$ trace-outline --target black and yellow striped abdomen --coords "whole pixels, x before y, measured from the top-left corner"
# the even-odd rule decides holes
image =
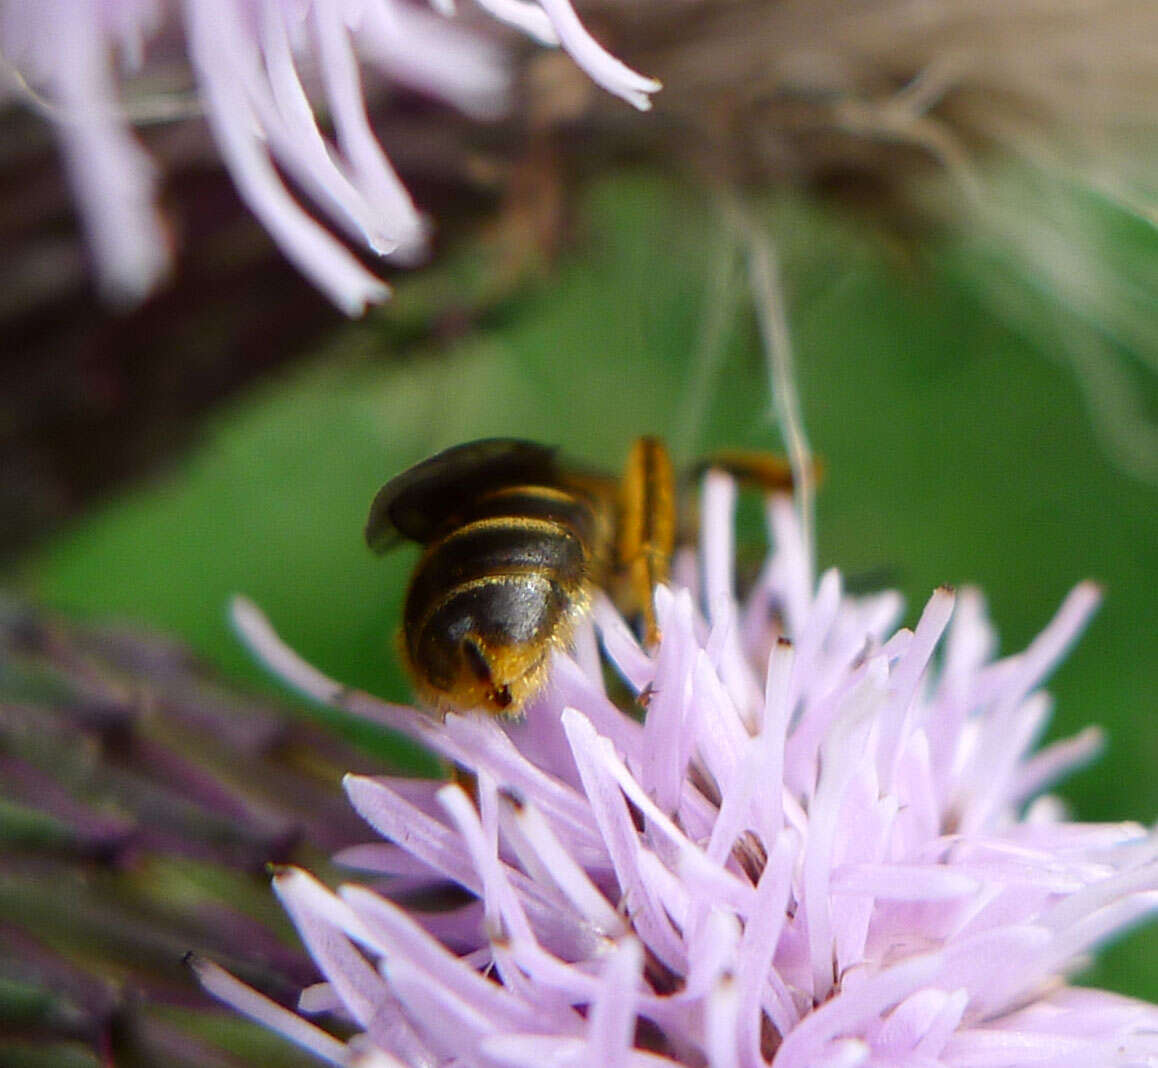
[[[433,533],[413,575],[404,607],[403,631],[407,661],[416,680],[435,704],[463,707],[482,706],[496,712],[518,707],[539,687],[551,650],[570,641],[574,619],[587,605],[588,589],[604,551],[597,513],[588,498],[556,486],[521,485],[501,487],[466,503],[446,527]]]

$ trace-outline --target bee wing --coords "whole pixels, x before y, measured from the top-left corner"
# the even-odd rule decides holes
[[[557,466],[554,447],[517,439],[496,438],[479,440],[455,446],[436,454],[394,477],[381,488],[373,501],[365,529],[366,542],[375,552],[384,553],[404,538],[425,544],[466,505],[483,493],[503,487],[528,483],[549,483],[556,478]]]

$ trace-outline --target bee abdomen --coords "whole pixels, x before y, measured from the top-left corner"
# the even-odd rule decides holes
[[[584,543],[576,534],[557,522],[523,517],[504,516],[477,520],[454,530],[429,546],[415,573],[409,598],[416,605],[441,599],[460,585],[480,578],[531,572],[545,573],[569,589],[580,584],[586,578],[587,552]]]
[[[538,651],[535,659],[543,659],[551,648],[551,641],[574,602],[557,582],[540,572],[483,577],[460,585],[434,605],[419,629],[408,633],[412,661],[421,665],[427,680],[438,688],[450,687],[459,678],[468,649],[479,654],[484,648],[491,657],[503,655],[506,650]],[[467,663],[479,674],[478,667],[468,659]],[[484,659],[484,668],[489,673],[490,667]]]
[[[555,487],[532,485],[513,485],[492,491],[474,503],[467,520],[502,519],[521,530],[538,529],[533,521],[540,520],[547,521],[578,537],[591,552],[601,552],[599,524],[593,502],[584,495]]]
[[[582,539],[558,522],[517,516],[503,516],[477,520],[457,529],[429,546],[416,571],[405,603],[405,629],[412,661],[432,667],[442,659],[437,650],[451,658],[466,637],[480,638],[488,648],[508,647],[548,639],[570,607],[580,605],[587,576],[588,552]]]

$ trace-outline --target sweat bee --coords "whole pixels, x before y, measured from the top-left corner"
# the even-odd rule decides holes
[[[652,594],[656,584],[665,581],[678,534],[676,481],[667,448],[658,438],[642,437],[633,444],[621,479],[565,462],[553,447],[515,439],[487,439],[454,446],[423,461],[387,482],[375,497],[364,534],[371,549],[382,553],[405,539],[423,546],[404,601],[401,645],[406,666],[423,698],[440,708],[481,708],[497,715],[516,716],[542,686],[552,650],[569,646],[577,621],[588,608],[593,588],[616,586],[641,618],[649,645],[658,639]],[[756,453],[720,453],[697,467],[719,466],[770,488],[789,488],[792,479],[785,462]]]

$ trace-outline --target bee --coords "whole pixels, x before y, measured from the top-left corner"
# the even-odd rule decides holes
[[[570,646],[576,623],[589,608],[594,588],[617,586],[618,597],[641,616],[647,643],[659,640],[652,595],[656,585],[666,580],[677,537],[676,481],[668,451],[659,438],[641,436],[632,446],[621,479],[563,461],[554,447],[516,439],[485,439],[455,446],[426,459],[387,482],[374,498],[365,531],[368,545],[382,553],[406,539],[423,547],[410,582],[403,610],[401,645],[405,664],[422,697],[440,709],[481,708],[495,715],[516,716],[542,687],[552,651]],[[732,453],[700,466],[722,466],[746,478],[750,467],[766,484],[792,485],[786,464],[769,467],[749,454]]]

